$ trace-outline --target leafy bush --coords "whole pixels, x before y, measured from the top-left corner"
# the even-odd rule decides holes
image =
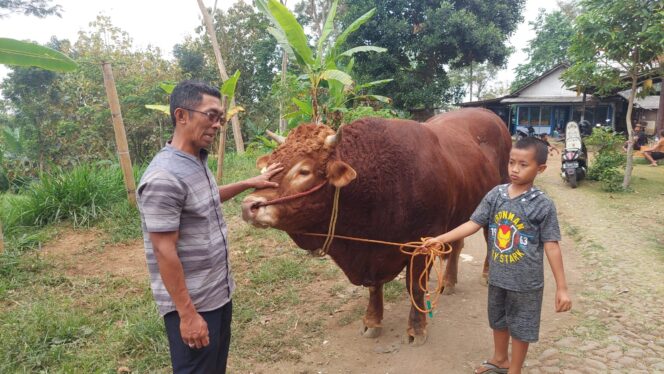
[[[585,139],[586,144],[597,148],[597,153],[593,163],[589,166],[588,177],[591,180],[596,180],[601,182],[604,190],[610,192],[623,191],[622,182],[623,174],[622,169],[626,162],[626,157],[621,150],[621,146],[624,141],[623,136],[610,130],[599,128],[595,128],[591,136]]]
[[[119,205],[126,201],[126,192],[120,167],[116,164],[96,164],[80,165],[69,171],[57,168],[47,173],[42,173],[37,180],[24,188],[20,194],[3,194],[0,203],[0,214],[9,248],[16,249],[34,248],[48,237],[48,233],[38,229],[53,223],[64,220],[69,220],[76,226],[87,226],[101,219],[112,217],[117,222],[108,230],[119,239],[136,236],[136,231],[125,227],[130,224],[136,224],[138,215],[135,208]],[[141,173],[137,168],[134,173],[136,177]]]

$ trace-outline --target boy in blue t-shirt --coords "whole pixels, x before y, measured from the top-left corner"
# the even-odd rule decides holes
[[[568,294],[559,243],[560,233],[555,206],[550,198],[533,185],[535,177],[546,169],[548,150],[546,145],[539,139],[528,137],[518,141],[511,150],[508,168],[511,183],[497,186],[486,195],[471,217],[469,221],[446,233],[428,240],[426,244],[433,242],[450,243],[471,235],[486,226],[489,232],[488,245],[489,263],[488,316],[494,339],[494,354],[490,360],[485,361],[476,368],[475,373],[520,373],[526,356],[529,343],[538,341],[543,288],[543,256],[545,252],[557,285],[555,305],[557,313],[571,310],[571,301]],[[512,339],[512,357],[507,356],[510,335]]]

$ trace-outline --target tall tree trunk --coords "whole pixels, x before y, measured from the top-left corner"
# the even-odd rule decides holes
[[[284,110],[284,100],[283,93],[285,88],[286,82],[286,77],[288,61],[288,56],[286,50],[283,50],[282,61],[281,74],[281,78],[282,96],[279,101],[279,133],[284,134],[286,130],[287,125],[287,121],[282,117],[285,115]],[[287,0],[280,0],[282,5],[286,5]]]
[[[582,106],[581,111],[580,122],[581,122],[585,120],[585,116],[586,104],[587,94],[584,87],[582,102]]]
[[[631,141],[633,136],[632,121],[631,119],[633,108],[634,99],[636,94],[637,83],[637,79],[638,75],[634,67],[630,73],[630,75],[632,82],[630,95],[628,101],[628,106],[626,116],[626,126],[628,133],[628,141],[629,139],[627,150],[627,157],[625,169],[624,178],[622,186],[624,189],[628,188],[630,184],[633,167],[633,142]]]
[[[2,227],[2,223],[0,219],[0,255],[3,253],[4,249],[4,239]]]
[[[311,90],[312,100],[312,120],[316,125],[320,124],[319,116],[317,91],[317,87],[313,86]]]
[[[473,63],[471,60],[469,68],[469,87],[470,95],[469,93],[470,101],[473,101]]]
[[[657,113],[655,130],[657,135],[664,127],[664,75],[661,76],[660,86],[659,105]],[[662,58],[660,64],[664,63],[664,58]]]
[[[314,30],[320,38],[322,34],[322,20],[321,22],[322,16],[322,8],[320,14],[317,12],[316,5],[316,0],[310,0],[310,15],[312,19],[313,22]]]
[[[216,36],[211,15],[209,13],[202,0],[196,0],[203,16],[204,21],[213,49],[222,80],[225,82],[229,77],[226,71],[225,65],[221,55],[220,48]],[[236,148],[236,151],[240,154],[244,153],[244,145],[239,121],[236,114],[231,119]],[[220,136],[225,137],[225,127],[224,125]],[[230,105],[235,106],[234,98]],[[221,152],[220,157],[224,154]]]

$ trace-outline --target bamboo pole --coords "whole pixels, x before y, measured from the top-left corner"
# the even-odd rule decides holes
[[[223,95],[222,98],[222,106],[223,118],[221,122],[220,136],[218,148],[217,169],[216,179],[218,184],[222,184],[223,170],[223,165],[225,153],[226,135],[227,121],[225,117],[227,110],[227,96]]]
[[[104,83],[111,111],[115,136],[117,151],[123,174],[129,202],[136,207],[136,200],[135,191],[136,189],[128,146],[125,129],[123,122],[119,100],[117,94],[115,83],[110,63],[102,62],[102,66]]]
[[[221,77],[224,82],[229,79],[220,50],[213,24],[212,18],[204,5],[202,0],[197,0],[200,9],[206,26],[207,32],[211,42],[217,64]],[[244,153],[244,145],[239,121],[236,114],[231,118],[233,132],[235,140],[236,150],[240,154]],[[231,106],[235,106],[234,98],[231,102]]]

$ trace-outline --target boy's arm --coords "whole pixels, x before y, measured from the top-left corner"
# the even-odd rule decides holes
[[[470,220],[465,223],[448,232],[438,236],[430,239],[425,242],[425,246],[435,241],[442,243],[450,243],[461,239],[471,235],[478,231],[482,226],[471,220]]]
[[[544,249],[556,282],[556,294],[555,307],[557,312],[564,312],[570,310],[572,305],[568,292],[566,280],[564,272],[563,262],[559,244],[557,241],[544,242]]]

